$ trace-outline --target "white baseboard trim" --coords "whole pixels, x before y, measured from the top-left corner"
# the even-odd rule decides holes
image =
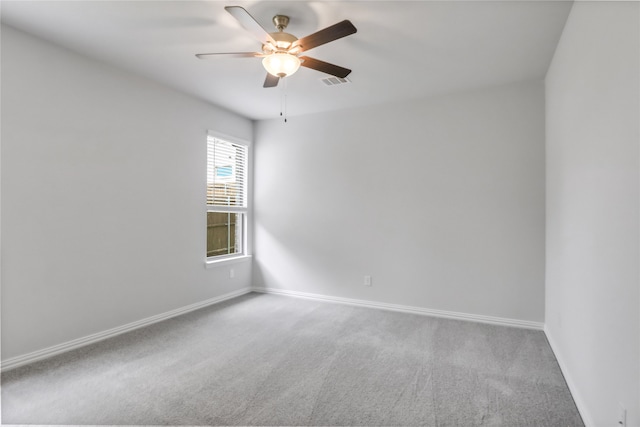
[[[23,355],[3,360],[0,364],[0,370],[2,372],[44,359],[97,342],[146,326],[174,317],[211,305],[243,295],[252,292],[251,288],[247,287],[239,290],[199,302],[140,320],[121,326],[73,340]]]
[[[544,323],[538,322],[521,320],[488,316],[455,312],[392,304],[363,300],[329,296],[317,294],[287,290],[261,287],[253,287],[251,291],[262,293],[266,293],[284,295],[316,300],[319,300],[378,309],[416,314],[445,318],[514,327],[539,330],[544,330]]]
[[[596,427],[589,412],[588,408],[580,394],[575,382],[569,372],[568,365],[565,361],[553,336],[550,332],[547,326],[544,326],[544,332],[546,337],[563,374],[565,380],[579,412],[586,427]]]

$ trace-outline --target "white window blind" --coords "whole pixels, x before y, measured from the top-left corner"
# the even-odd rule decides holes
[[[207,192],[206,201],[207,205],[216,206],[228,206],[233,207],[246,208],[246,178],[247,146],[234,143],[216,138],[212,136],[208,136],[207,145]]]

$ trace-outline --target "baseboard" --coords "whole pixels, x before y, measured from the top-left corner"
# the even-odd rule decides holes
[[[146,326],[230,299],[252,292],[279,294],[297,297],[393,311],[484,323],[540,330],[544,330],[544,324],[537,322],[453,312],[416,307],[337,297],[287,290],[258,287],[250,288],[246,287],[239,290],[150,317],[118,327],[70,341],[23,355],[7,359],[0,362],[0,368],[2,372],[44,359],[94,343]],[[563,366],[558,357],[561,368],[565,373]],[[579,404],[576,402],[581,413],[583,413]],[[574,389],[569,385],[573,394]]]
[[[558,363],[571,394],[578,410],[586,427],[595,427],[587,406],[581,396],[578,389],[569,372],[568,365],[565,361],[553,336],[550,332],[547,326],[544,326],[544,332],[546,337]]]
[[[236,291],[176,309],[121,326],[60,344],[23,355],[3,360],[0,364],[0,371],[4,371],[22,366],[91,344],[143,327],[174,317],[227,300],[252,292],[251,288],[247,287]]]
[[[529,321],[472,314],[431,309],[370,301],[322,295],[288,290],[259,287],[252,287],[253,292],[276,294],[345,304],[408,313],[460,320],[500,325],[505,326],[539,330],[543,330],[544,324],[540,322]]]

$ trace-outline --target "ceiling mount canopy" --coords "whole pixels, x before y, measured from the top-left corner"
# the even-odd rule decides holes
[[[285,30],[288,25],[290,19],[288,16],[284,15],[275,15],[272,20],[275,26],[279,32],[281,32]]]
[[[205,53],[195,55],[201,59],[228,57],[263,57],[262,63],[268,74],[263,87],[272,87],[277,86],[280,79],[292,75],[302,66],[333,75],[344,79],[352,70],[312,58],[299,55],[303,52],[355,33],[357,29],[349,20],[345,20],[300,39],[284,31],[288,25],[290,20],[289,16],[276,14],[272,20],[278,32],[269,33],[243,8],[239,6],[228,6],[224,9],[235,17],[241,25],[262,43],[262,52],[216,53]]]

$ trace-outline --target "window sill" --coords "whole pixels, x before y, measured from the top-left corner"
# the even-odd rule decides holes
[[[247,262],[251,260],[252,255],[241,255],[237,256],[229,257],[221,259],[205,259],[205,267],[206,269],[218,267],[227,265],[232,264]]]

